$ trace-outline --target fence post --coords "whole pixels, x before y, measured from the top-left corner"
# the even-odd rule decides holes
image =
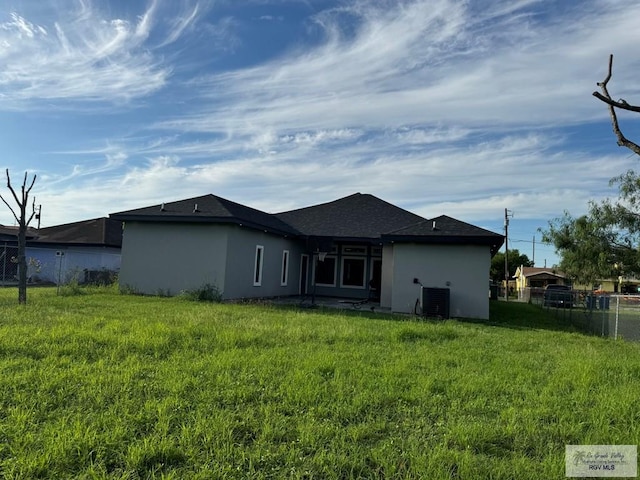
[[[617,296],[616,299],[617,300],[616,305],[615,328],[614,331],[614,340],[617,340],[618,330],[619,312],[620,296]]]

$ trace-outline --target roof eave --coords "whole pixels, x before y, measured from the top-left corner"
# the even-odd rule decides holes
[[[485,245],[491,247],[491,256],[495,255],[504,242],[504,237],[500,235],[474,236],[438,235],[429,236],[427,235],[395,235],[383,234],[381,238],[382,243],[408,243],[452,245]]]
[[[61,241],[52,241],[44,240],[42,241],[36,240],[27,241],[27,246],[32,247],[91,247],[110,248],[114,248],[121,249],[122,246],[119,244],[101,243],[91,242],[83,242],[73,241],[69,242]]]
[[[150,215],[122,214],[111,214],[110,218],[126,222],[163,223],[225,224],[230,224],[284,236],[298,236],[297,233],[260,224],[232,217],[219,217],[188,215],[174,215],[170,216]]]

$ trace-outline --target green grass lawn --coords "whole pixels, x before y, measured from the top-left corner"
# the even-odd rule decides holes
[[[196,303],[177,298],[155,298],[119,295],[108,290],[73,296],[57,296],[54,289],[31,289],[27,308],[17,306],[15,289],[0,289],[0,477],[15,479],[49,478],[178,479],[242,478],[553,479],[564,478],[564,444],[637,444],[640,437],[640,344],[598,338],[570,331],[535,306],[493,301],[491,322],[429,322],[357,312],[313,311],[282,307]]]

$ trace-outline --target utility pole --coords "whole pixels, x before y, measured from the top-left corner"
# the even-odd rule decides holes
[[[532,262],[532,266],[535,266],[535,234],[533,237],[533,249]]]
[[[508,257],[508,236],[509,216],[513,217],[513,212],[505,208],[504,226],[505,230],[505,301],[509,302],[508,301],[509,291],[509,280]]]
[[[41,203],[38,207],[37,212],[35,215],[35,219],[37,220],[37,227],[38,231],[40,229],[41,221],[41,213],[42,207]]]

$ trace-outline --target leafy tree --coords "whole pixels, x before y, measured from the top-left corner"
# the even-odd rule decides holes
[[[28,225],[35,216],[36,211],[35,206],[35,197],[33,200],[31,215],[27,216],[27,210],[29,199],[29,195],[36,181],[36,175],[33,176],[32,180],[27,187],[28,173],[25,173],[21,188],[20,195],[18,195],[12,185],[8,169],[6,169],[7,187],[10,191],[19,209],[19,215],[4,198],[1,194],[0,199],[9,209],[12,213],[19,226],[18,235],[18,252],[16,260],[18,267],[18,300],[19,304],[26,304],[27,298],[27,264],[25,252],[26,250],[26,236]]]
[[[569,277],[579,284],[590,284],[601,278],[609,278],[613,276],[615,261],[613,252],[610,247],[611,231],[587,215],[575,218],[565,211],[564,216],[549,222],[549,229],[543,232],[543,242],[553,243],[557,252],[561,257],[559,268]]]
[[[516,249],[510,249],[508,255],[509,278],[513,277],[517,268],[521,266],[526,266],[528,267],[533,266],[533,262],[529,260],[528,256],[526,254],[522,254]],[[491,263],[490,275],[493,282],[498,283],[504,280],[505,274],[504,276],[505,252],[498,252],[493,256]]]
[[[619,185],[619,198],[615,201],[590,202],[588,214],[575,218],[567,212],[561,217],[549,222],[549,229],[543,232],[543,241],[552,242],[562,259],[560,266],[565,273],[580,283],[591,283],[598,279],[640,275],[640,253],[638,249],[640,245],[640,177],[631,170],[612,179],[610,185]],[[616,109],[640,113],[640,106],[631,105],[625,99],[613,100],[608,90],[608,84],[612,77],[613,55],[609,59],[608,74],[602,82],[597,82],[602,92],[594,92],[593,95],[608,105],[613,130],[618,145],[626,148],[640,156],[640,145],[628,139],[622,132],[618,121]]]

